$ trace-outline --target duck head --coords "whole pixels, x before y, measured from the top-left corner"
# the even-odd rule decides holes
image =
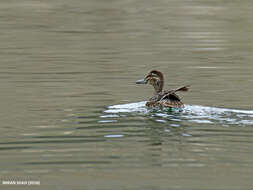
[[[163,75],[160,71],[154,70],[152,70],[152,71],[148,73],[144,79],[138,80],[137,79],[136,84],[151,84],[154,88],[156,93],[158,93],[162,92],[164,83],[164,79]]]

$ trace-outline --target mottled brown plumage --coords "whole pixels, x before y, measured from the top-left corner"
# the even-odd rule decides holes
[[[155,95],[148,100],[150,101],[147,101],[146,106],[151,107],[158,107],[162,108],[164,107],[179,108],[183,108],[184,106],[184,104],[176,93],[176,92],[181,91],[188,91],[189,89],[189,85],[177,88],[178,89],[164,90],[163,89],[164,83],[164,79],[163,75],[160,71],[154,70],[150,71],[147,76],[143,79],[136,81],[136,84],[150,84],[154,87],[155,93]]]

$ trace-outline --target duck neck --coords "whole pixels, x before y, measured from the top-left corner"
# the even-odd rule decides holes
[[[158,81],[156,85],[153,85],[153,86],[155,90],[155,94],[157,94],[161,92],[162,92],[163,88],[164,82],[165,81],[161,80],[159,82]]]

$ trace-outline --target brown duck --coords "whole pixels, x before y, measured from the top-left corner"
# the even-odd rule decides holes
[[[155,95],[148,100],[150,101],[147,101],[146,106],[151,107],[157,107],[164,108],[162,107],[173,108],[183,108],[184,106],[183,102],[181,100],[177,94],[176,96],[176,92],[181,91],[188,91],[189,89],[189,85],[181,87],[175,89],[167,90],[163,90],[164,83],[164,79],[163,75],[160,71],[154,70],[148,73],[148,74],[144,79],[138,80],[137,79],[136,84],[150,84],[154,87],[155,91]]]

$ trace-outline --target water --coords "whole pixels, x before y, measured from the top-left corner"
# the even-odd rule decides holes
[[[130,114],[136,115],[140,113],[145,116],[150,116],[151,118],[155,117],[166,118],[166,120],[161,120],[155,120],[161,122],[165,122],[167,120],[172,121],[176,121],[180,123],[183,121],[206,124],[213,124],[217,125],[218,124],[224,126],[230,126],[234,125],[239,126],[248,126],[253,125],[253,111],[248,110],[244,110],[228,109],[211,107],[203,106],[189,105],[185,105],[185,109],[179,109],[169,110],[165,108],[161,110],[159,109],[150,109],[145,106],[146,102],[141,102],[137,103],[126,104],[110,106],[109,105],[109,109],[104,112],[107,113],[114,113],[100,116],[103,118],[117,118],[121,116],[116,114],[132,113]],[[109,122],[113,122],[118,120],[101,120],[102,123]],[[180,127],[180,124],[176,125]]]
[[[251,1],[201,1],[195,0],[172,1],[130,1],[84,1],[78,0],[70,2],[64,0],[42,1],[20,0],[18,1],[0,1],[0,76],[1,80],[0,145],[1,180],[31,180],[40,181],[41,185],[36,189],[87,189],[98,190],[102,189],[175,190],[216,190],[252,189],[253,162],[252,139],[253,110],[252,93],[253,48],[252,27],[253,14]],[[185,110],[171,112],[150,110],[144,106],[145,102],[154,93],[150,85],[138,86],[134,83],[152,69],[161,70],[165,76],[165,87],[170,88],[191,84],[191,90],[186,93],[180,93],[186,105]],[[14,188],[9,185],[0,185],[1,189]],[[17,188],[34,188],[34,186],[18,186]]]

